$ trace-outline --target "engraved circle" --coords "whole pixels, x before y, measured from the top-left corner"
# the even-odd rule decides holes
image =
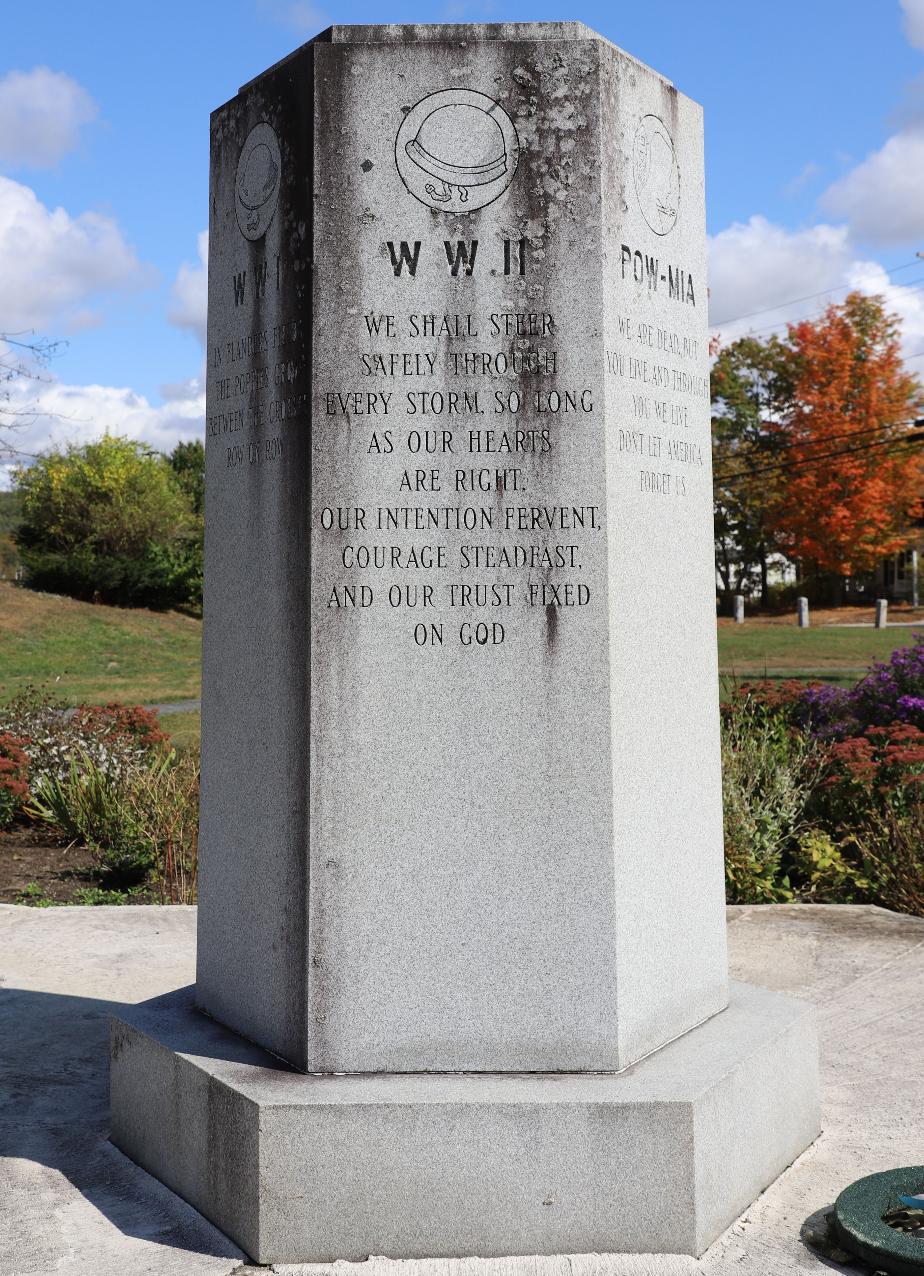
[[[266,232],[273,218],[276,209],[281,181],[281,158],[278,140],[272,126],[262,121],[251,130],[240,153],[235,180],[235,207],[239,228],[246,239],[253,241],[260,239]]]
[[[659,236],[667,235],[677,222],[680,198],[680,175],[672,137],[664,122],[657,115],[646,115],[641,121],[635,133],[632,155],[635,190],[641,212],[648,226]]]
[[[407,112],[395,138],[395,160],[400,177],[410,193],[423,204],[438,211],[458,213],[480,209],[500,197],[511,184],[519,160],[520,144],[515,126],[504,108],[490,96],[468,89],[444,89],[426,96]]]

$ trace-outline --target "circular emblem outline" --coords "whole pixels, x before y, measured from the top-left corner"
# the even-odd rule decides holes
[[[477,211],[498,199],[509,188],[518,166],[521,146],[516,127],[504,107],[488,95],[472,89],[453,88],[434,91],[418,101],[404,117],[395,137],[395,164],[406,190],[424,205],[441,212]],[[461,157],[479,162],[460,163]],[[475,112],[487,117],[482,122]],[[431,148],[438,143],[437,154]]]
[[[268,122],[262,121],[251,129],[240,152],[235,177],[235,207],[239,229],[247,240],[256,241],[265,234],[275,214],[281,182],[281,155],[278,139],[274,130]]]
[[[640,120],[634,136],[632,149],[634,186],[639,208],[646,223],[655,234],[662,236],[669,234],[677,223],[681,195],[680,172],[672,136],[663,120],[655,114],[647,114]]]

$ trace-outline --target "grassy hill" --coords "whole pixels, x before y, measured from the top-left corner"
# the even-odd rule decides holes
[[[179,613],[108,607],[36,592],[0,580],[0,700],[6,699],[28,683],[43,684],[68,703],[120,700],[131,703],[159,703],[199,698],[200,688],[201,621]],[[879,630],[823,622],[801,631],[793,622],[754,617],[741,627],[720,620],[718,632],[720,670],[724,675],[747,679],[766,676],[811,677],[840,682],[856,680],[873,660],[887,658],[891,651],[911,642],[914,628],[897,626]],[[198,721],[177,719],[177,731],[193,732]]]
[[[198,698],[200,686],[201,620],[178,613],[108,607],[28,590],[0,580],[0,699],[7,699],[27,684],[46,685],[55,695],[74,705],[81,702],[99,703],[115,699],[130,703],[157,703]]]

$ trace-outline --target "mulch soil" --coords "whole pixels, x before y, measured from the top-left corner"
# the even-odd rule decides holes
[[[36,883],[48,898],[59,903],[69,903],[77,890],[98,884],[93,855],[88,849],[51,840],[47,830],[26,822],[16,822],[0,834],[0,903],[21,903],[20,893],[31,883]]]

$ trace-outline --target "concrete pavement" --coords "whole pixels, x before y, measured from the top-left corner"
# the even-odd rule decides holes
[[[194,980],[195,908],[153,906],[36,908],[2,905],[0,913],[0,1268],[1,1276],[193,1276],[253,1272],[241,1252],[186,1204],[127,1160],[108,1142],[107,1015]],[[365,1263],[273,1268],[291,1276],[581,1276],[767,1276],[846,1269],[820,1259],[800,1242],[800,1228],[855,1177],[922,1159],[924,1116],[917,1095],[924,1044],[924,1023],[910,993],[924,950],[924,921],[868,907],[774,906],[728,909],[732,975],[816,1001],[822,1042],[824,1134],[700,1260],[668,1256],[597,1256],[398,1262],[373,1258]],[[665,1184],[665,1209],[670,1209],[670,1184]]]

